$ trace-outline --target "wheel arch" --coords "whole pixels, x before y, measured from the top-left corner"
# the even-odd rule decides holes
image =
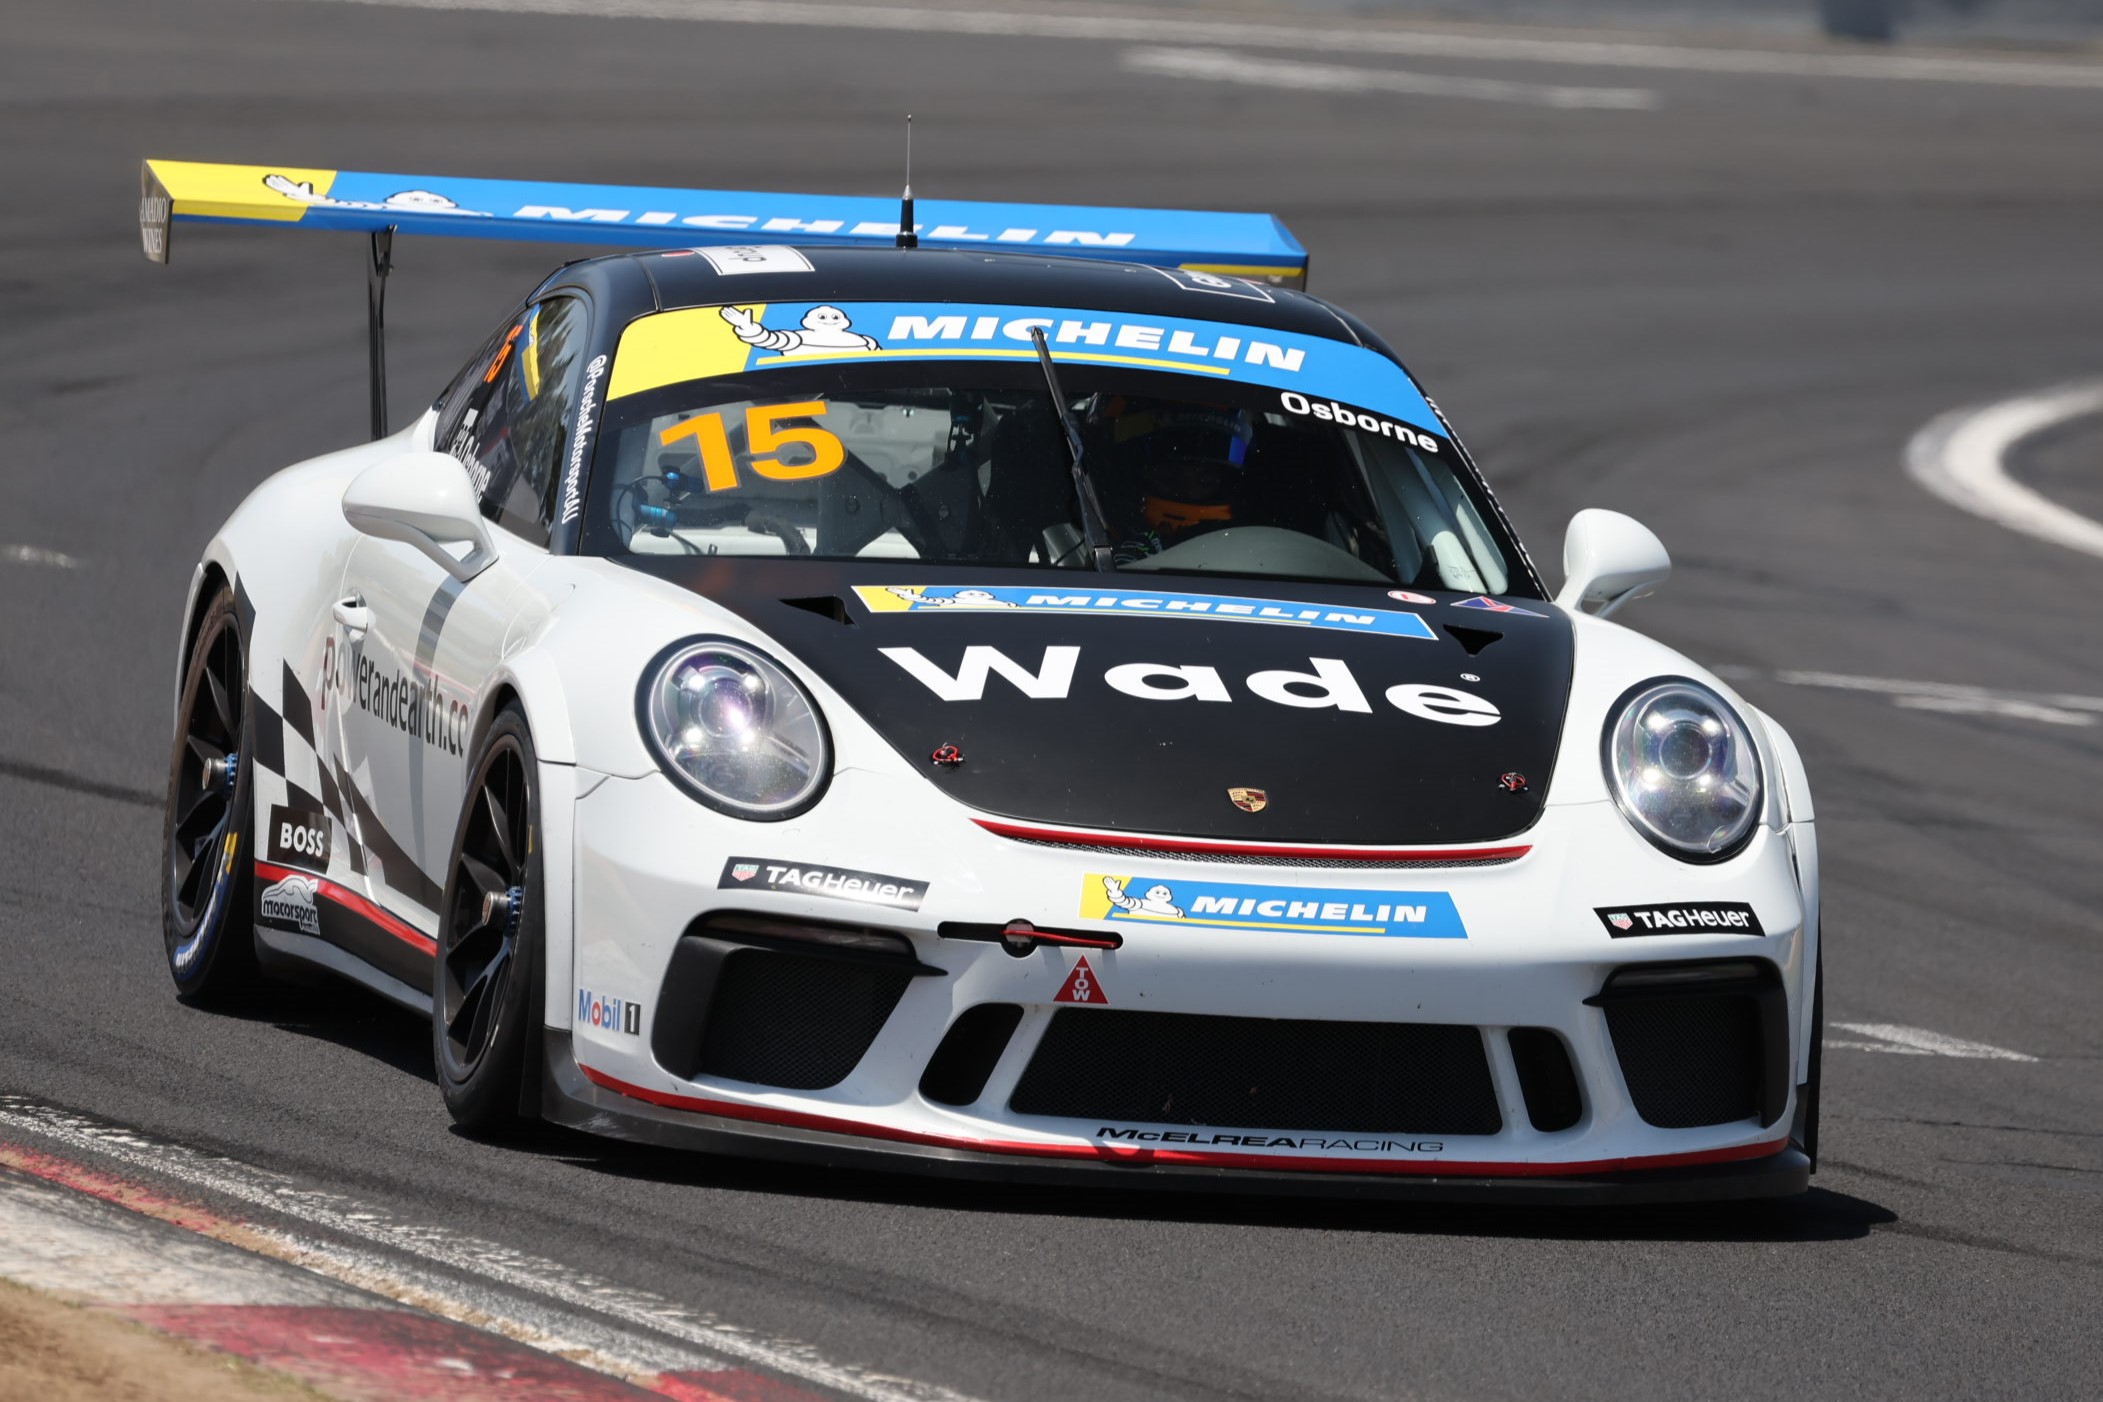
[[[221,588],[233,588],[238,577],[223,541],[215,539],[192,573],[185,601],[172,681],[171,712],[173,723],[179,725],[182,691],[185,675],[210,601]],[[244,627],[248,620],[237,589],[237,608],[242,614]]]
[[[476,752],[493,721],[507,705],[516,704],[525,715],[539,762],[568,765],[576,763],[567,693],[555,660],[539,649],[529,649],[505,658],[489,679],[472,732],[469,751]]]
[[[537,646],[505,658],[490,679],[474,727],[470,753],[478,753],[487,731],[506,706],[514,704],[523,712],[538,763],[540,840],[542,845],[544,1005],[541,1011],[544,1025],[566,1030],[573,985],[575,922],[574,891],[575,809],[580,789],[569,699],[556,658]]]

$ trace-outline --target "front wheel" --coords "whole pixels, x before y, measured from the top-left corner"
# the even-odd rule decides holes
[[[165,951],[179,997],[197,1003],[221,1002],[254,984],[256,973],[252,912],[252,752],[248,725],[246,652],[234,596],[223,586],[211,601],[198,630],[186,669],[170,766],[164,820],[163,902]]]
[[[501,711],[485,735],[474,763],[453,847],[441,913],[434,973],[433,1022],[434,1058],[445,1103],[455,1122],[468,1130],[497,1131],[538,1110],[538,1037],[544,1000],[541,961],[543,919],[536,756],[524,714],[514,706]]]

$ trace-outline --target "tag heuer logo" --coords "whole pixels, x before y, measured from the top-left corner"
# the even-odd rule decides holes
[[[754,863],[738,863],[733,866],[731,873],[732,877],[739,881],[748,881],[758,873],[758,865]]]
[[[1267,806],[1268,798],[1265,790],[1245,787],[1231,787],[1226,791],[1230,801],[1238,808],[1245,812],[1254,813],[1259,812]]]
[[[1625,930],[1631,928],[1634,923],[1630,916],[1624,913],[1614,913],[1607,916],[1610,924],[1616,928]]]

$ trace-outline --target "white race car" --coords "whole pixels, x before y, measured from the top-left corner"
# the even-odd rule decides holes
[[[1667,576],[1664,548],[1626,516],[1580,512],[1552,596],[1442,415],[1364,323],[1297,290],[1305,255],[1266,217],[925,204],[921,245],[854,201],[150,163],[143,212],[148,253],[166,259],[171,217],[366,230],[374,235],[374,333],[390,232],[619,239],[641,248],[563,266],[499,323],[430,408],[400,433],[282,470],[258,486],[205,548],[184,613],[167,815],[166,947],[180,994],[207,1001],[287,964],[328,969],[430,1017],[439,1082],[452,1117],[475,1130],[539,1116],[599,1133],[741,1154],[1020,1179],[1593,1202],[1777,1195],[1803,1190],[1814,1159],[1819,1071],[1818,866],[1808,782],[1788,735],[1698,664],[1604,617]],[[723,243],[772,226],[794,225],[799,243]]]

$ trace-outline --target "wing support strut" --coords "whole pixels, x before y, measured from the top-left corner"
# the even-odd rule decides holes
[[[388,431],[387,394],[385,358],[384,311],[386,281],[392,267],[392,243],[396,225],[371,230],[368,267],[368,336],[371,433],[374,441],[385,437]]]

